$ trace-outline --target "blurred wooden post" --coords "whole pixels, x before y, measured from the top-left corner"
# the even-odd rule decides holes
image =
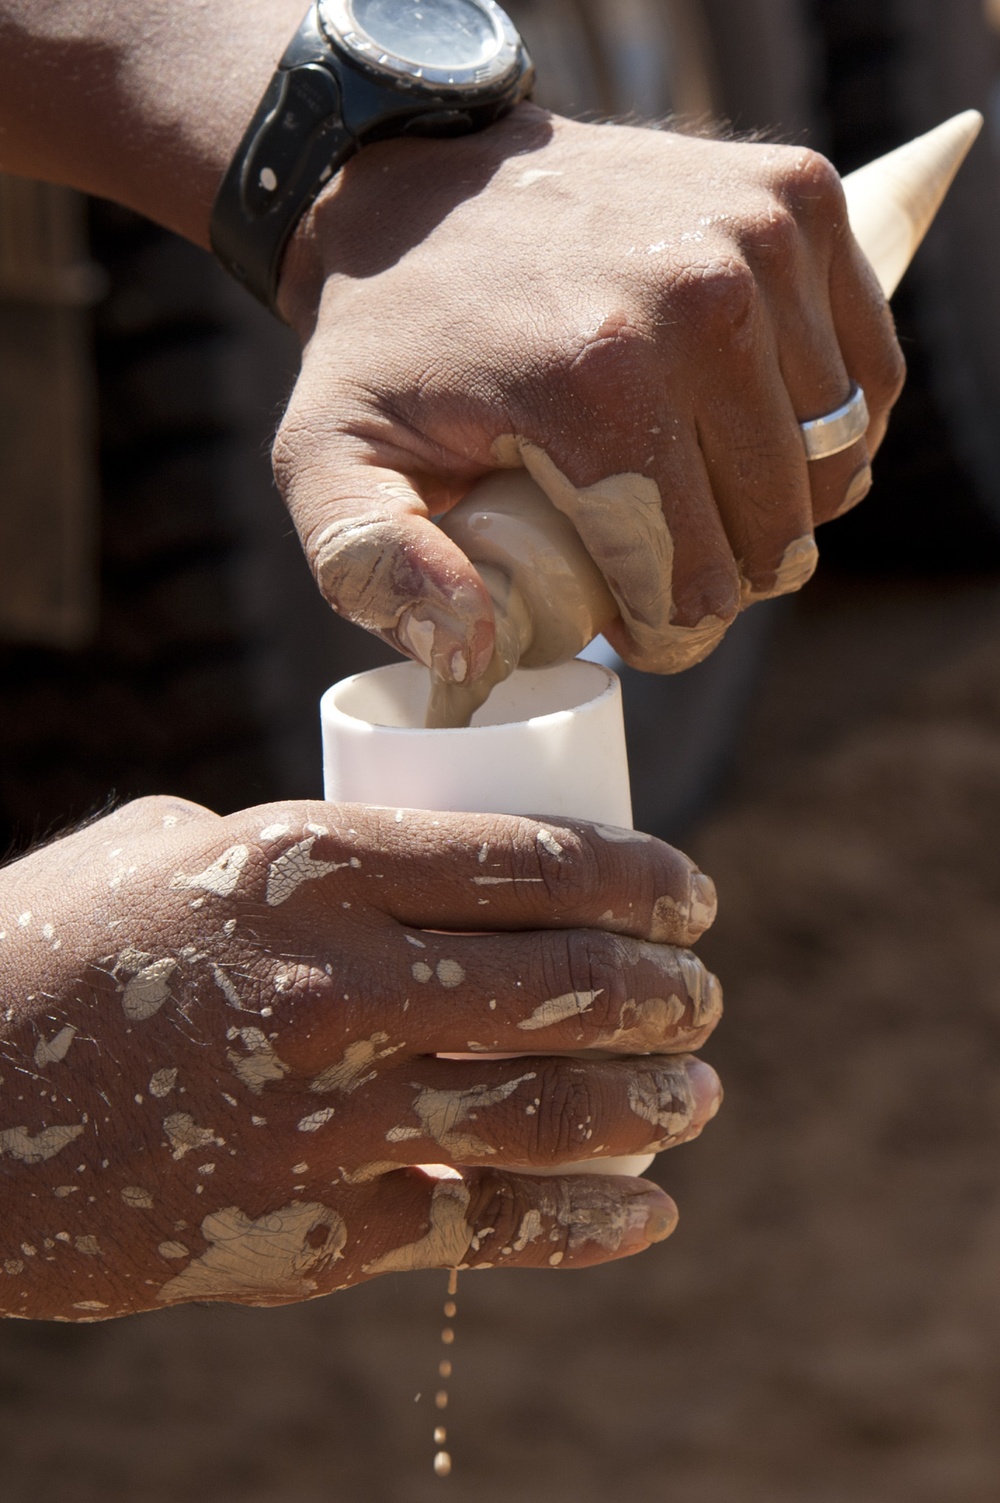
[[[89,307],[103,291],[103,274],[88,260],[84,198],[72,190],[0,174],[0,639],[72,649],[91,641],[96,627],[98,498],[95,380],[91,359]]]

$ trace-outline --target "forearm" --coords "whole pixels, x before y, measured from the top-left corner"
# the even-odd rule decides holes
[[[304,0],[49,0],[0,0],[0,170],[64,183],[121,202],[207,246],[210,209],[220,178],[305,7]]]

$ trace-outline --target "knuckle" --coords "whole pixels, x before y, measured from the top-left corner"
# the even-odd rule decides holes
[[[840,175],[828,158],[810,148],[789,148],[778,154],[773,183],[777,195],[799,224],[828,223],[832,226],[846,220],[846,201]]]
[[[601,319],[596,332],[583,338],[568,360],[567,374],[570,384],[585,398],[595,398],[602,403],[606,402],[608,391],[621,384],[626,378],[635,379],[635,374],[650,367],[656,360],[655,344],[626,310],[614,309]]]
[[[702,338],[723,337],[727,345],[739,342],[740,337],[755,325],[759,310],[760,296],[754,272],[742,257],[734,254],[720,256],[688,266],[675,281],[672,291],[673,312]]]
[[[744,255],[756,262],[765,261],[783,266],[793,264],[798,256],[801,244],[801,231],[795,216],[780,200],[769,199],[766,207],[745,216],[739,227],[739,242]]]

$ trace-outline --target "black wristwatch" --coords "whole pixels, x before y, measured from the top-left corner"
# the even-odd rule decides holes
[[[370,142],[406,135],[455,136],[485,128],[529,94],[534,77],[530,59],[514,26],[495,0],[316,0],[291,41],[220,185],[211,216],[211,245],[222,264],[260,300],[274,309],[282,252],[298,220],[326,182],[351,155]]]

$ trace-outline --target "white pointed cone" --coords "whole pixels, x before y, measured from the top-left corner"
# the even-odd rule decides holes
[[[885,296],[891,297],[931,224],[961,164],[983,125],[983,117],[977,110],[968,110],[844,178],[850,224],[857,240],[873,266]]]

